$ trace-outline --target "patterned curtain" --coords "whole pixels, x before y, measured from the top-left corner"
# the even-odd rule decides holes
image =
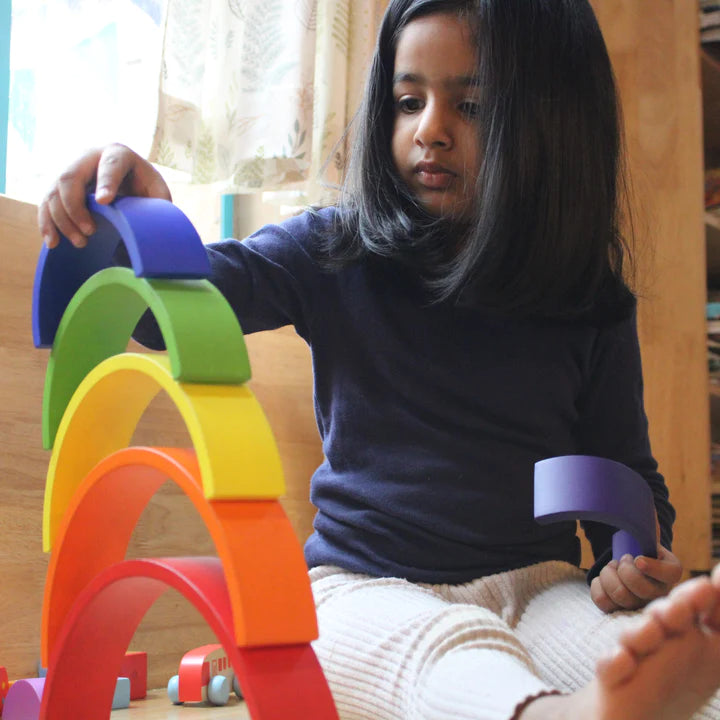
[[[374,43],[376,30],[387,0],[168,0],[164,40],[157,127],[150,155],[152,162],[188,173],[193,183],[212,184],[223,192],[246,192],[256,190],[299,190],[305,201],[329,200],[341,178],[346,156],[346,130],[361,96],[363,79]]]

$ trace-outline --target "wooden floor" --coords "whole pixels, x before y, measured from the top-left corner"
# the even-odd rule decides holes
[[[233,718],[237,720],[250,720],[250,716],[244,703],[240,702],[232,694],[229,702],[226,706],[220,707],[208,705],[183,705],[175,706],[169,700],[165,689],[148,691],[148,696],[142,700],[132,701],[129,708],[116,710],[111,713],[111,720],[214,720],[224,718]]]

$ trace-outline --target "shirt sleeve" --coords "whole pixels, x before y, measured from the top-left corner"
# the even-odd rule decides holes
[[[210,280],[222,293],[237,316],[244,334],[273,329],[286,325],[293,325],[300,336],[309,341],[309,331],[318,283],[323,273],[314,250],[316,239],[327,217],[318,213],[304,213],[281,224],[265,226],[243,241],[231,239],[206,245],[211,268]],[[154,316],[148,312],[143,316],[134,333],[134,338],[147,347],[159,349],[165,346]]]
[[[661,544],[670,550],[672,545],[672,530],[675,514],[663,476],[658,471],[657,463],[652,454],[648,432],[648,423],[644,407],[642,367],[637,328],[636,312],[632,311],[630,318],[598,331],[586,389],[579,401],[580,421],[578,427],[577,446],[580,453],[613,459],[624,464],[638,473],[645,479],[652,492],[661,532]],[[611,539],[615,529],[599,523],[585,521],[582,526],[591,544],[596,562],[588,573],[590,581],[611,558]]]

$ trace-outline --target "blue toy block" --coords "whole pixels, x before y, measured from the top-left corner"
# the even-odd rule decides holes
[[[33,340],[36,347],[51,347],[59,324],[66,307],[75,293],[90,276],[101,270],[115,265],[115,255],[120,243],[125,245],[135,276],[150,278],[207,278],[210,274],[210,265],[203,243],[189,219],[174,205],[166,200],[134,197],[123,197],[108,205],[99,205],[91,194],[87,204],[97,228],[84,249],[75,247],[62,235],[58,246],[51,250],[42,246],[34,281],[32,317]]]
[[[623,464],[612,460],[592,456],[572,455],[546,459],[535,464],[535,519],[542,524],[572,520],[593,520],[619,529],[612,538],[613,558],[619,559],[626,554],[657,557],[657,542],[654,504],[651,490],[643,477]]]
[[[119,677],[117,680],[112,702],[112,710],[127,708],[130,706],[130,680],[126,677]]]

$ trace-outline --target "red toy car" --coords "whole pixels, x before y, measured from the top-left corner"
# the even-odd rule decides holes
[[[8,675],[5,667],[0,667],[0,717],[2,714],[5,698],[7,696],[9,689],[9,684]]]
[[[208,702],[214,705],[225,705],[228,701],[231,687],[239,698],[243,699],[239,685],[224,649],[221,644],[209,644],[189,651],[182,658],[179,668],[179,674],[172,677],[168,683],[168,697],[174,704]]]

